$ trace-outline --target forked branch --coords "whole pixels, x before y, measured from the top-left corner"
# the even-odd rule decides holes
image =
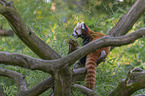
[[[19,14],[16,8],[15,7],[12,2],[7,1],[3,0],[0,0],[0,5],[1,3],[0,10],[0,14],[2,14],[7,20],[17,36],[30,48],[33,52],[43,59],[49,60],[50,59],[56,59],[62,57],[59,54],[44,42],[33,33],[24,22],[20,15]]]
[[[122,35],[126,34],[128,31],[145,10],[145,0],[137,0],[137,1],[134,5],[128,12],[128,13],[123,16],[115,26],[109,33],[110,37],[106,36],[87,45],[73,52],[67,56],[62,58],[60,58],[61,56],[50,47],[47,45],[32,32],[24,22],[21,17],[12,3],[4,0],[0,0],[0,14],[2,14],[6,18],[16,34],[30,49],[40,57],[43,59],[47,59],[47,60],[43,60],[25,56],[9,53],[0,52],[0,63],[7,64],[15,65],[26,68],[34,70],[41,70],[45,72],[55,72],[56,69],[60,69],[65,68],[72,65],[75,61],[91,52],[97,50],[95,49],[107,46],[119,46],[132,43],[136,40],[145,36],[145,28],[140,29],[134,32],[124,36],[121,36]],[[48,78],[45,82],[40,83],[31,89],[26,91],[22,91],[25,93],[25,96],[31,95],[32,96],[38,95],[40,91],[43,92],[40,88],[43,88],[44,85],[42,87],[41,84],[47,84],[45,85],[51,86],[54,84],[53,79]],[[84,69],[79,69],[79,71],[77,70],[73,73],[77,72],[84,76],[81,74],[86,73]],[[134,85],[133,84],[127,82],[130,82],[131,78],[129,79],[125,79],[128,81],[126,81],[129,85],[126,86]],[[78,79],[74,79],[75,78],[80,75],[78,75],[73,75],[73,82],[74,81]],[[45,86],[44,89],[45,90],[50,87]],[[34,90],[37,90],[37,94],[32,94],[35,93]],[[111,94],[115,94],[113,90]],[[57,59],[55,60],[48,60],[49,59]],[[48,79],[49,83],[46,83]],[[129,89],[127,93],[130,93]],[[135,81],[137,79],[132,79],[133,80]],[[16,61],[16,60],[20,60],[21,61]],[[115,36],[119,36],[121,37],[117,37]],[[134,72],[136,71],[131,71]],[[117,90],[119,89],[114,89]]]
[[[135,92],[140,89],[145,88],[145,70],[138,68],[137,68],[130,70],[130,71],[127,76],[126,79],[125,79],[121,81],[120,82],[118,86],[111,92],[109,92],[111,93],[107,95],[110,96],[129,96]]]
[[[136,31],[123,36],[117,37],[113,37],[105,36],[86,45],[64,57],[59,59],[53,60],[46,60],[38,59],[23,55],[10,53],[4,52],[0,52],[0,63],[6,64],[15,65],[26,68],[34,70],[40,70],[45,72],[49,72],[49,73],[56,70],[70,66],[81,57],[85,56],[86,55],[91,52],[95,51],[96,49],[108,46],[120,46],[132,43],[136,40],[145,36],[145,28],[143,28],[136,30]]]
[[[132,27],[135,23],[141,16],[145,11],[145,5],[144,7],[145,3],[145,0],[136,0],[135,4],[133,5],[129,11],[120,18],[116,25],[112,28],[108,34],[109,35],[113,36],[114,37],[125,35]]]
[[[18,90],[17,95],[20,96],[37,96],[41,94],[50,88],[53,87],[54,83],[53,81],[54,81],[52,77],[50,77],[46,79],[45,79],[35,86],[29,89],[28,90],[26,84],[25,79],[26,78],[19,73],[11,70],[5,69],[1,69],[0,67],[0,76],[4,76],[10,78],[14,80],[17,86]],[[1,96],[4,96],[4,94],[6,95],[2,90],[0,87],[0,92]]]
[[[12,53],[4,52],[0,52],[0,63],[2,63],[6,65],[10,65],[17,66],[33,70],[39,70],[50,73],[53,71],[51,70],[54,70],[52,66],[54,66],[54,62],[55,64],[56,62],[52,60],[52,61],[39,59],[24,55],[20,54]]]
[[[0,76],[4,76],[10,78],[14,80],[18,88],[18,93],[19,91],[23,91],[27,90],[26,85],[25,79],[24,76],[21,75],[21,74],[14,71],[9,70],[5,69],[1,69],[0,67]]]

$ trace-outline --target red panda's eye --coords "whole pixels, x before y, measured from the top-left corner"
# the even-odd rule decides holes
[[[74,32],[78,35],[77,31]]]

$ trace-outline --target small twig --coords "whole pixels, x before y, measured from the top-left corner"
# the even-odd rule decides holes
[[[0,30],[0,36],[14,36],[14,32],[11,30]]]

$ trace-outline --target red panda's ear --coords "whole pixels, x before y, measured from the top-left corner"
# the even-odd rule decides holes
[[[85,23],[83,21],[81,24],[81,28],[86,31],[88,30]]]

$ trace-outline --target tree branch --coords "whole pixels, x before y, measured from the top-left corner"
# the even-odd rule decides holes
[[[89,96],[98,96],[96,92],[95,91],[83,86],[77,84],[73,84],[75,85],[72,85],[72,87],[78,89],[86,95]]]
[[[12,65],[21,67],[33,70],[39,70],[50,73],[55,70],[53,68],[52,66],[55,66],[56,62],[55,60],[49,60],[51,61],[47,60],[37,59],[32,57],[20,54],[11,53],[5,52],[0,52],[0,63],[2,63],[6,65]]]
[[[113,91],[108,94],[108,96],[129,96],[135,92],[140,89],[145,88],[145,70],[144,70],[140,68],[136,68],[131,70],[130,71],[127,76],[126,79],[122,80],[119,84]]]
[[[85,76],[86,74],[85,75],[86,71],[86,68],[84,67],[82,68],[74,69],[73,72],[73,76],[72,80],[73,82],[78,81],[84,81]]]
[[[0,76],[5,76],[14,80],[18,88],[18,93],[19,91],[23,91],[27,90],[26,85],[25,79],[24,76],[21,75],[21,74],[14,71],[9,70],[5,69],[1,69],[0,67]]]
[[[28,90],[22,93],[26,96],[37,96],[49,89],[53,87],[54,85],[54,81],[53,77],[48,77],[50,78],[45,79],[41,82],[35,86]],[[81,68],[73,70],[73,82],[80,81],[81,80],[85,80],[83,79],[85,76],[84,72],[85,74],[86,70],[85,68],[84,68]]]
[[[109,35],[113,36],[114,37],[125,35],[132,27],[135,23],[145,11],[145,5],[144,7],[145,3],[145,0],[136,0],[135,4],[134,4],[128,12],[120,18],[116,25],[112,28],[108,34]]]
[[[12,4],[3,0],[0,0],[0,4],[4,5],[5,6],[0,6],[0,13],[5,16],[8,21],[18,37],[34,52],[43,59],[56,59],[56,60],[44,60],[26,57],[24,55],[24,57],[20,55],[10,54],[0,53],[0,63],[8,64],[8,63],[12,65],[16,65],[30,69],[37,70],[42,70],[46,72],[54,71],[56,69],[65,68],[63,67],[71,66],[75,61],[93,51],[99,48],[106,46],[119,46],[131,43],[135,41],[135,40],[139,38],[144,37],[145,33],[145,28],[141,29],[127,35],[123,36],[120,35],[122,35],[126,34],[127,32],[133,25],[136,21],[141,15],[144,11],[144,7],[145,1],[143,0],[138,0],[130,11],[119,20],[119,22],[124,22],[122,23],[117,23],[115,27],[109,32],[109,35],[116,36],[120,36],[122,36],[121,37],[111,37],[107,36],[93,42],[75,51],[67,56],[63,58],[62,58],[59,57],[61,56],[48,46],[41,40],[26,26],[24,22],[21,18],[16,9]],[[135,14],[131,14],[136,10],[141,12]],[[16,60],[19,60],[20,58],[20,62],[16,62]],[[12,55],[15,55],[15,57],[10,56]],[[123,18],[128,18],[129,16],[129,19],[125,19]],[[117,35],[116,34],[117,31],[119,35]],[[123,26],[126,24],[127,27]],[[34,86],[40,90],[38,87]],[[33,92],[31,89],[30,92]],[[61,59],[57,59],[55,58],[59,58]],[[41,60],[41,64],[40,62]],[[31,64],[32,62],[32,66]]]
[[[145,28],[140,28],[142,29],[136,30],[136,31],[123,36],[117,37],[113,37],[105,36],[86,45],[77,50],[62,58],[54,60],[43,60],[30,57],[24,55],[8,53],[4,52],[0,52],[0,63],[7,64],[15,65],[30,69],[35,70],[41,70],[45,72],[49,72],[49,73],[53,71],[55,72],[55,70],[64,68],[68,66],[71,66],[76,61],[80,58],[86,55],[91,52],[95,51],[95,50],[103,47],[112,46],[120,46],[132,43],[136,40],[145,36]]]
[[[135,23],[145,11],[145,5],[144,7],[145,3],[145,0],[137,0],[135,3],[128,12],[121,17],[115,26],[111,29],[107,35],[110,35],[114,37],[125,35],[132,27]],[[111,47],[111,51],[113,48],[115,47]]]
[[[22,91],[17,94],[19,96],[37,96],[41,94],[50,88],[52,88],[54,85],[54,81],[52,77],[48,77],[50,78],[45,79],[41,82],[35,86],[30,89],[26,90],[27,91]]]
[[[119,46],[126,45],[132,43],[136,40],[145,36],[145,28],[143,28],[136,30],[136,31],[123,36],[115,37],[105,36],[90,43],[84,46],[79,49],[78,49],[66,56],[60,59],[61,64],[57,65],[59,66],[53,66],[56,67],[62,68],[60,67],[64,66],[62,67],[66,66],[66,63],[68,66],[72,66],[70,65],[74,64],[75,61],[84,56],[85,56],[91,52],[95,51],[95,50],[103,47],[112,46]],[[55,67],[54,69],[56,69]]]
[[[52,87],[53,87],[54,83],[54,81],[52,77],[50,77],[46,79],[45,79],[41,82],[35,86],[30,89],[27,89],[25,80],[24,76],[21,75],[21,74],[14,71],[9,70],[5,69],[1,69],[0,67],[0,76],[4,76],[10,78],[14,80],[18,88],[18,92],[17,95],[20,96],[37,96],[41,94],[45,91]],[[1,92],[0,90],[0,94],[2,94]],[[0,96],[4,96],[2,95],[0,95]]]
[[[0,36],[13,36],[14,34],[15,33],[11,30],[0,30]]]
[[[45,44],[45,42],[44,42],[35,35],[26,25],[17,11],[17,10],[11,2],[9,3],[8,1],[0,0],[0,4],[4,6],[0,6],[0,14],[2,14],[8,21],[10,25],[14,31],[17,36],[27,45],[30,49],[40,57],[43,59],[56,59],[61,57],[57,52],[52,49],[52,48]]]

